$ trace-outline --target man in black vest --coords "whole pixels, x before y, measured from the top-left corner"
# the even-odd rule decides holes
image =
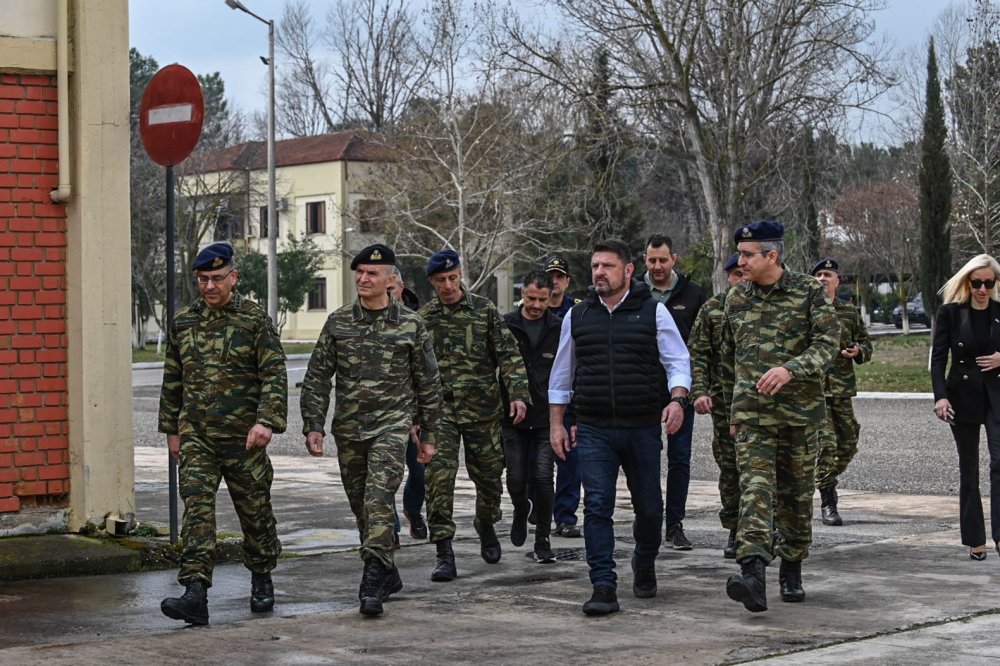
[[[691,379],[689,354],[676,325],[664,306],[651,298],[649,288],[640,280],[632,280],[633,267],[628,247],[621,240],[609,239],[594,245],[591,264],[593,284],[587,299],[575,306],[563,320],[559,346],[549,382],[550,438],[555,455],[562,459],[573,446],[578,447],[584,490],[585,541],[593,595],[582,607],[587,615],[601,615],[619,611],[613,550],[615,542],[613,516],[619,467],[626,473],[635,515],[633,529],[636,545],[631,562],[634,594],[638,599],[656,596],[657,586],[654,564],[662,541],[663,499],[661,485],[662,428],[673,434],[682,426]],[[576,411],[576,442],[571,442],[562,418],[571,399]]]

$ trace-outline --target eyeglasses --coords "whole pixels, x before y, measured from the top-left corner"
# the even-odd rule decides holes
[[[994,288],[996,284],[996,279],[989,279],[985,280],[975,279],[970,279],[970,283],[973,289],[979,289],[983,287],[990,290]]]
[[[211,275],[213,276],[199,275],[195,277],[199,285],[206,286],[210,282],[216,285],[220,285],[222,283],[233,273],[234,268],[223,275]]]
[[[753,256],[758,254],[763,255],[767,252],[759,251],[738,251],[739,256],[745,259],[749,259]]]

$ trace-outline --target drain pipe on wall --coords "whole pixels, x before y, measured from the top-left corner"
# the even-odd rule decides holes
[[[50,196],[54,203],[67,203],[71,193],[70,175],[69,96],[68,71],[69,67],[68,50],[69,33],[68,6],[69,0],[59,0],[58,4],[56,49],[57,71],[58,157],[58,188],[51,191]]]

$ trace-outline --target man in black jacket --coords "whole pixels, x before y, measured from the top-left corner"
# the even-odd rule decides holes
[[[559,342],[561,320],[549,310],[549,300],[552,288],[552,278],[544,271],[532,271],[523,280],[521,306],[503,317],[515,338],[527,370],[531,399],[525,419],[516,425],[507,415],[502,420],[503,447],[507,472],[506,483],[514,508],[510,538],[513,545],[520,546],[525,542],[530,504],[528,500],[528,481],[531,476],[536,516],[535,538],[533,552],[537,563],[555,562],[549,539],[553,501],[553,471],[554,455],[549,442],[548,387],[550,373]],[[505,406],[508,398],[502,390]]]
[[[673,244],[669,236],[654,234],[647,241],[644,256],[647,271],[643,279],[650,290],[652,298],[665,305],[686,344],[698,312],[706,298],[700,285],[674,269],[678,255],[672,251]],[[684,423],[676,433],[668,436],[667,451],[668,466],[665,509],[666,539],[675,550],[690,550],[693,546],[684,533],[682,522],[684,518],[690,478],[690,465],[694,419],[694,409],[687,405],[684,414]]]
[[[626,474],[635,515],[633,533],[636,543],[632,563],[634,596],[645,599],[657,595],[655,561],[662,539],[663,501],[660,473],[663,428],[674,434],[683,422],[691,378],[689,354],[675,324],[664,306],[651,298],[648,287],[641,281],[632,279],[633,268],[628,247],[620,240],[610,239],[594,245],[591,262],[593,287],[587,299],[573,307],[562,323],[559,346],[549,380],[550,440],[555,456],[562,458],[574,445],[578,447],[584,488],[585,541],[593,595],[582,607],[588,616],[618,612],[617,583],[613,554],[615,541],[613,516],[619,468]],[[572,443],[562,420],[571,399],[576,413],[576,441]]]

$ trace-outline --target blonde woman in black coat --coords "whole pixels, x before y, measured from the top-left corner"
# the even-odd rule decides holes
[[[931,359],[931,372],[935,402],[934,411],[937,416],[950,424],[958,451],[960,480],[960,522],[962,543],[970,548],[969,555],[973,560],[984,561],[987,553],[983,511],[979,485],[979,443],[981,426],[985,426],[990,460],[990,510],[992,538],[1000,555],[1000,301],[1000,264],[990,255],[982,254],[973,258],[940,289],[943,301],[935,320]],[[945,374],[949,353],[951,357],[950,370]]]

